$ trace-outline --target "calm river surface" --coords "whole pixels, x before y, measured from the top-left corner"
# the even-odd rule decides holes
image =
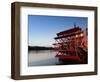
[[[28,62],[28,66],[41,66],[54,65],[59,64],[59,62],[57,58],[55,58],[56,53],[52,50],[39,50],[35,51],[37,50],[31,50],[33,51],[29,51]]]

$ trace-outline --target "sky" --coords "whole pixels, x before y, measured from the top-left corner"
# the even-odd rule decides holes
[[[28,39],[28,45],[31,46],[41,46],[50,47],[54,46],[51,44],[55,43],[54,37],[56,37],[56,33],[69,29],[74,27],[74,24],[76,24],[76,26],[80,26],[83,30],[84,29],[87,27],[88,18],[84,17],[75,17],[59,16],[47,16],[43,15],[45,16],[40,15],[42,16],[38,15],[29,15],[28,18],[28,36],[29,34]]]

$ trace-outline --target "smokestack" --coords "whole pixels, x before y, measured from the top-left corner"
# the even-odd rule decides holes
[[[76,24],[74,22],[74,28],[76,28]]]

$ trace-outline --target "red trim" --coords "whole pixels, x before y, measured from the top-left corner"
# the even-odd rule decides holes
[[[79,56],[68,56],[60,55],[56,55],[56,57],[60,58],[58,59],[70,60],[80,60]]]
[[[82,30],[80,29],[82,28],[76,27],[68,30],[67,30],[57,33],[58,36],[61,35],[65,34],[66,32],[66,34],[71,33],[78,31]]]

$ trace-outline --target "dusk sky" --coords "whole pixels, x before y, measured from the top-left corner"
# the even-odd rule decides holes
[[[49,47],[54,45],[51,45],[55,42],[54,37],[56,37],[56,33],[60,32],[61,31],[67,30],[68,29],[73,28],[74,24],[76,24],[76,26],[79,26],[83,29],[85,29],[87,26],[88,19],[85,17],[70,17],[64,16],[66,17],[62,16],[43,16],[33,15],[29,15],[28,18],[28,35],[29,33],[28,39],[29,37],[28,44],[30,46],[49,46]]]

